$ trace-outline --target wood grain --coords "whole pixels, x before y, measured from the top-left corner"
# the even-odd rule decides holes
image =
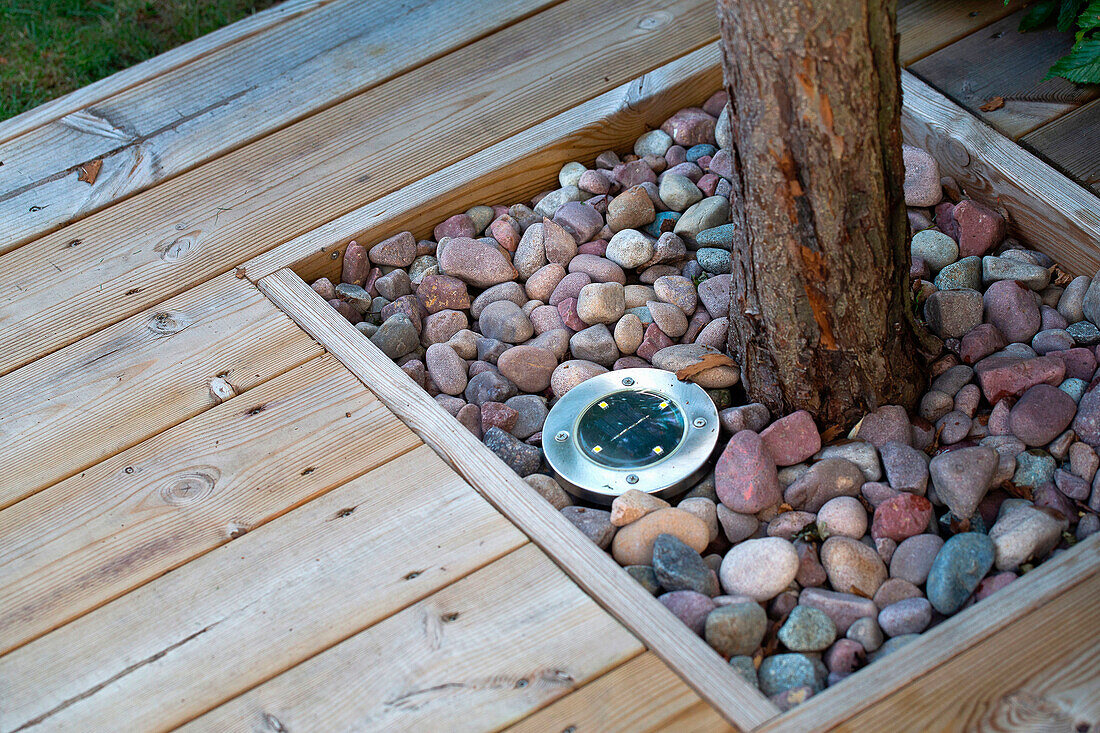
[[[332,357],[318,358],[160,434],[0,512],[0,653],[9,651],[73,619],[415,447],[420,441]]]
[[[836,726],[884,700],[889,701],[894,694],[911,683],[977,648],[990,649],[986,641],[1004,638],[1000,635],[1019,619],[1032,617],[1039,608],[1057,603],[1074,588],[1100,577],[1100,535],[1096,535],[1044,563],[986,600],[950,618],[922,635],[921,639],[893,653],[887,658],[860,671],[764,726],[763,731],[816,731]],[[1003,679],[1002,652],[987,652],[985,668],[968,671],[968,683],[976,685]],[[1048,658],[1064,663],[1076,654],[1050,654]],[[1048,656],[1048,652],[1035,652],[1032,659]],[[941,714],[938,705],[929,709],[929,713]]]
[[[1010,138],[1015,139],[1051,120],[1097,97],[1100,92],[1095,86],[1079,86],[1060,78],[1043,80],[1052,64],[1069,51],[1074,35],[1051,28],[1024,33],[1016,30],[1025,11],[1020,11],[999,20],[976,32],[911,65],[910,70]],[[986,112],[979,108],[994,97],[1002,97],[1005,101],[1004,107]]]
[[[541,733],[570,730],[574,733],[611,733],[616,731],[635,733],[674,731],[678,733],[697,733],[733,730],[711,707],[704,702],[665,664],[651,652],[646,652],[609,672],[508,729],[509,733]]]
[[[649,129],[656,128],[681,107],[700,104],[722,85],[718,44],[709,44],[643,76],[525,130],[479,152],[287,242],[245,263],[246,276],[254,282],[284,267],[292,267],[308,281],[322,276],[339,277],[341,252],[350,240],[377,241],[409,229],[419,237],[429,237],[437,222],[476,205],[525,201],[540,191],[555,187],[561,166],[574,159],[590,164],[597,154],[608,149],[623,149],[623,141],[631,141]]]
[[[179,725],[349,637],[526,543],[527,539],[469,487],[426,446],[421,446],[39,639],[0,658],[0,728],[10,730],[34,721],[55,730],[149,730]]]
[[[1100,194],[1100,100],[1095,100],[1035,130],[1021,138],[1020,142],[1077,182],[1089,188],[1095,193]]]
[[[857,731],[893,729],[900,720],[913,729],[967,731],[1088,731],[1100,724],[1100,613],[1097,609],[1097,599],[1100,595],[1100,575],[1094,575],[1029,614],[1018,619],[993,636],[915,680],[891,696],[842,724],[838,730]]]
[[[528,544],[473,574],[182,727],[183,731],[250,731],[261,725],[280,730],[413,730],[482,731],[508,724],[643,651],[641,644],[566,577],[541,551]]]
[[[714,8],[709,0],[569,0],[543,12],[120,203],[0,257],[0,330],[6,333],[0,368],[2,374],[145,308],[351,210],[610,89],[717,38]],[[83,317],[60,328],[53,318],[61,301]]]
[[[6,479],[0,484],[1,509],[219,403],[209,386],[217,375],[239,394],[321,353],[321,348],[247,282],[226,274],[0,378],[0,463]]]
[[[1100,198],[1070,181],[1048,165],[909,73],[902,71],[903,99],[902,124],[906,142],[929,150],[938,161],[942,174],[953,176],[969,196],[996,209],[1007,218],[1011,235],[1050,255],[1071,273],[1093,275],[1100,267],[1100,252],[1095,244],[1100,241]]]
[[[276,27],[285,22],[328,4],[334,0],[284,0],[274,6],[254,14],[130,67],[8,119],[0,121],[0,143],[2,143],[145,82],[189,64],[242,40]]]
[[[968,2],[959,2],[955,0],[899,0],[897,11],[897,25],[900,36],[899,57],[902,65],[906,66],[1018,10],[1024,4],[1019,0],[972,0]]]
[[[647,647],[672,667],[695,691],[738,728],[750,729],[777,714],[777,708],[735,673],[728,664],[619,567],[609,555],[584,538],[578,530],[459,423],[345,319],[341,317],[292,271],[284,269],[260,281],[259,288],[351,371],[470,484],[522,530],[599,603],[638,636]]]
[[[428,0],[399,4],[383,0],[340,0],[222,49],[9,141],[0,173],[0,254],[61,227],[407,71],[435,59],[560,0],[505,0],[488,4],[473,0]],[[78,166],[97,159],[102,164],[93,186],[78,180]],[[478,23],[464,22],[476,13]]]

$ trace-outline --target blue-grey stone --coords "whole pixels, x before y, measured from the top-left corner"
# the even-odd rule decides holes
[[[727,274],[731,273],[731,255],[729,251],[723,249],[706,247],[698,249],[697,254],[697,260],[699,264],[706,272],[714,274]]]
[[[514,471],[522,477],[537,472],[541,461],[541,450],[537,447],[526,444],[498,427],[491,427],[485,434],[483,440],[484,444],[497,455]]]
[[[980,582],[993,566],[995,555],[994,544],[987,535],[974,532],[956,534],[949,539],[940,550],[933,562],[926,585],[928,599],[936,610],[946,615],[952,614],[961,608]]]
[[[682,216],[681,212],[666,211],[656,213],[654,221],[644,226],[643,231],[651,236],[656,238],[666,231],[673,231],[676,221]]]
[[[803,652],[823,651],[836,640],[837,628],[831,618],[822,611],[811,606],[797,605],[792,611],[778,633],[779,640],[791,651]]]
[[[1056,461],[1049,453],[1041,449],[1031,449],[1017,455],[1017,468],[1012,480],[1017,486],[1036,488],[1053,479],[1056,468]]]
[[[660,585],[657,579],[653,567],[645,565],[633,565],[625,567],[626,572],[630,575],[650,593],[656,596],[660,590]]]
[[[970,256],[961,259],[944,267],[934,279],[934,285],[939,290],[981,290],[982,280],[982,262],[980,257]]]
[[[653,322],[653,318],[647,306],[638,306],[640,307],[630,308],[625,312],[636,315],[642,322],[643,326],[647,326]]]
[[[731,223],[705,230],[696,235],[696,240],[699,247],[716,248],[727,250],[731,249],[738,225]]]
[[[661,533],[653,544],[653,567],[657,580],[661,587],[668,591],[691,590],[713,597],[719,594],[719,586],[716,574],[703,559],[700,554],[674,535]]]
[[[719,606],[710,612],[706,618],[704,629],[704,638],[710,646],[724,656],[752,655],[760,645],[767,629],[767,615],[757,602],[745,602]]]
[[[760,687],[763,693],[768,696],[777,695],[795,687],[804,686],[811,687],[816,693],[824,687],[818,677],[815,666],[809,657],[800,653],[775,654],[764,659],[761,664],[758,673]]]
[[[1100,328],[1088,320],[1070,324],[1066,329],[1074,339],[1078,346],[1092,346],[1100,344]]]
[[[697,162],[701,157],[708,156],[713,156],[717,151],[716,146],[708,144],[697,144],[687,149],[686,154],[686,162]]]
[[[886,656],[911,642],[920,638],[920,634],[913,633],[897,636],[889,639],[878,648],[875,652],[868,655],[868,661],[872,662]]]
[[[729,663],[736,673],[748,682],[755,687],[759,686],[758,674],[752,657],[745,655],[737,655],[730,658]]]
[[[1075,378],[1068,378],[1059,385],[1060,389],[1073,398],[1075,402],[1079,403],[1085,392],[1087,391],[1088,383],[1081,379]]]

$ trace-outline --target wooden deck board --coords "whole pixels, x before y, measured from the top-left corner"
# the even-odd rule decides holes
[[[474,43],[59,231],[0,256],[0,329],[8,334],[0,357],[2,374],[145,308],[372,200],[716,39],[718,22],[709,0],[627,1],[568,0],[512,27]],[[61,300],[85,316],[60,328],[54,316]],[[411,155],[409,138],[433,141]],[[597,40],[601,53],[591,52]]]
[[[650,651],[629,661],[509,728],[507,733],[543,733],[569,730],[575,733],[643,733],[661,731],[675,731],[679,733],[701,733],[733,730],[730,725],[684,683],[677,674]]]
[[[387,0],[340,0],[252,36],[34,130],[7,142],[0,174],[0,254],[61,227],[427,62],[561,0],[505,0],[488,4],[473,0],[429,0],[400,4]],[[94,159],[102,163],[93,185],[78,180],[78,166]]]
[[[0,659],[0,728],[9,731],[34,719],[54,730],[148,730],[178,725],[265,681],[521,546],[528,539],[473,491],[427,447],[421,446],[15,651]]]
[[[0,378],[0,465],[6,466],[5,479],[0,485],[1,509],[211,407],[221,400],[211,392],[211,381],[217,377],[239,394],[320,354],[322,350],[249,283],[227,275],[208,282]]]
[[[1059,78],[1044,81],[1048,68],[1060,57],[1068,52],[1073,42],[1073,35],[1052,29],[1021,33],[1016,30],[1024,11],[1019,11],[985,27],[911,65],[909,69],[970,111],[1009,137],[1015,139],[1099,96],[1100,90],[1092,86],[1078,86]],[[1004,107],[984,112],[980,107],[996,97],[1005,99]]]
[[[184,726],[183,731],[250,731],[262,725],[279,730],[425,730],[472,731],[494,729],[518,719],[643,651],[640,643],[565,576],[541,551],[529,544]]]
[[[899,38],[899,57],[903,66],[907,66],[1016,11],[1022,6],[1022,0],[972,0],[966,3],[955,0],[898,0],[897,19]]]
[[[158,435],[0,512],[0,653],[11,650],[115,598],[273,518],[415,447],[420,441],[334,359],[324,355]]]
[[[1022,137],[1020,141],[1067,175],[1100,195],[1100,98],[1082,106]]]

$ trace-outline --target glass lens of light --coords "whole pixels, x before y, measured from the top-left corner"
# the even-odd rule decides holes
[[[577,439],[580,449],[587,458],[603,465],[617,468],[640,467],[652,464],[669,456],[683,439],[685,431],[685,420],[679,408],[666,397],[657,392],[624,390],[605,396],[585,410],[579,421]]]

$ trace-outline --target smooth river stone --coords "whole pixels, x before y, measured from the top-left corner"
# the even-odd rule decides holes
[[[871,598],[888,576],[887,569],[876,551],[859,541],[846,537],[832,536],[823,543],[820,553],[821,561],[828,575],[830,584],[834,590],[844,593],[852,593]]]
[[[927,595],[934,608],[942,614],[949,615],[960,609],[984,577],[994,565],[995,549],[993,541],[986,535],[974,531],[953,535],[943,546],[933,562],[926,584]]]
[[[742,514],[753,514],[765,508],[779,503],[782,497],[775,462],[768,453],[760,436],[750,430],[743,430],[732,437],[718,460],[715,470],[715,487],[722,504],[733,511]]]
[[[652,565],[653,555],[653,546],[660,534],[671,534],[697,552],[702,553],[708,544],[709,531],[705,522],[692,514],[675,508],[664,508],[646,515],[620,529],[616,534],[612,544],[612,556],[621,565]]]
[[[789,541],[778,538],[763,538],[754,540],[747,540],[731,548],[723,560],[719,574],[723,590],[730,595],[742,594],[758,601],[770,600],[784,590],[796,576],[800,565],[797,551]]]

